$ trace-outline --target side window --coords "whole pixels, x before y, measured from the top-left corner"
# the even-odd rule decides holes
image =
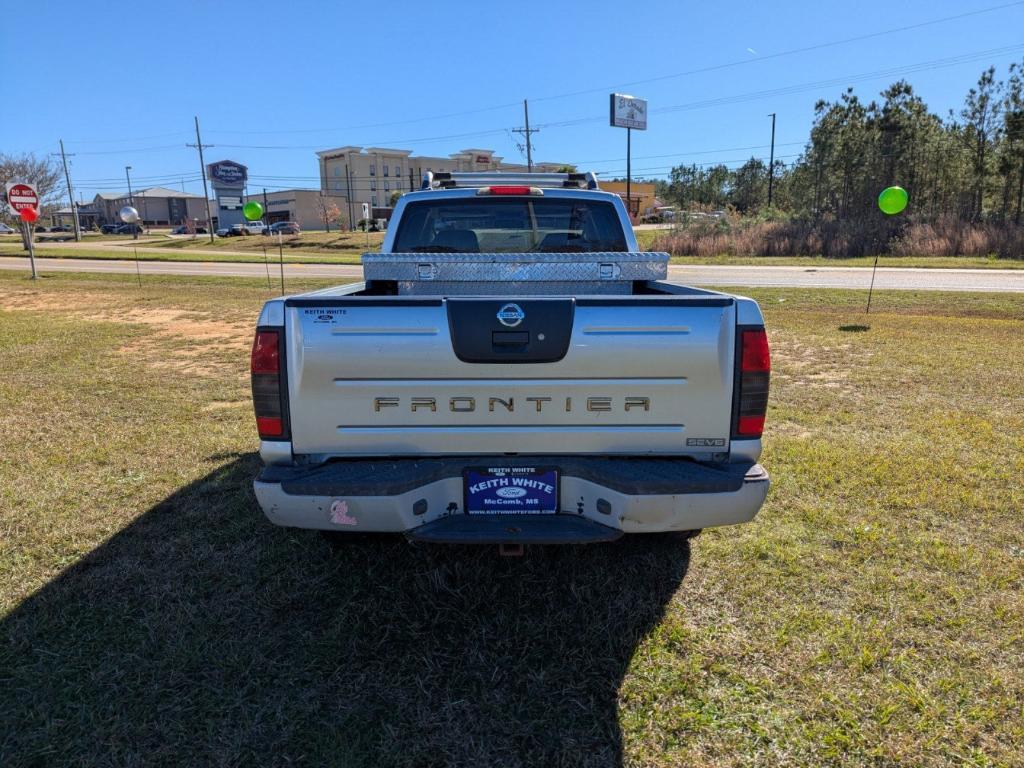
[[[370,187],[371,191],[376,191],[376,181],[371,179],[370,183]]]
[[[386,181],[384,183],[384,191],[386,192],[390,191],[390,183]]]
[[[369,174],[371,177],[376,175],[376,167],[374,163],[371,163],[369,167]]]
[[[372,196],[371,201],[372,208],[373,207],[378,207],[378,201],[377,196]]]
[[[383,164],[382,168],[383,172],[383,176],[388,177],[389,175],[389,167],[387,164]]]

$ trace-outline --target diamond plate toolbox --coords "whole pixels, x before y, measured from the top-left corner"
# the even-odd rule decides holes
[[[567,253],[369,253],[362,255],[364,278],[369,281],[397,281],[405,293],[416,283],[415,293],[430,293],[430,285],[435,284],[444,292],[450,292],[455,284],[462,284],[465,292],[473,292],[477,284],[513,283],[517,284],[560,283],[559,289],[577,284],[588,293],[599,292],[619,293],[623,285],[635,281],[659,280],[667,278],[668,254],[655,252],[571,252]],[[539,293],[544,286],[536,285]]]

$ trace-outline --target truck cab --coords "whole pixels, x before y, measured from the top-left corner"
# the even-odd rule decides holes
[[[620,197],[601,191],[593,174],[486,174],[427,174],[421,191],[400,198],[380,252],[363,255],[364,281],[267,302],[259,318],[252,356],[252,388],[264,468],[255,482],[256,496],[268,519],[281,525],[341,532],[390,531],[429,542],[521,544],[611,541],[626,533],[688,531],[751,520],[764,501],[770,481],[759,461],[771,369],[762,314],[754,300],[667,282],[668,255],[640,251]]]

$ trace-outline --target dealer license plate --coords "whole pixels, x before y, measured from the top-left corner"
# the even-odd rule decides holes
[[[469,514],[555,514],[558,509],[558,469],[548,467],[515,466],[517,467],[468,468],[464,471],[465,509]]]

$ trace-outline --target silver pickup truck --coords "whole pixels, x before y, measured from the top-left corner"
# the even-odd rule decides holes
[[[279,525],[343,532],[400,532],[418,541],[518,545],[610,541],[626,533],[689,531],[752,520],[766,497],[770,479],[759,463],[771,365],[762,315],[754,300],[666,282],[668,254],[640,252],[620,197],[600,191],[593,174],[490,174],[427,174],[422,190],[404,195],[397,204],[381,252],[363,256],[364,282],[268,301],[260,314],[251,359],[252,392],[264,468],[255,481],[255,494],[268,519]]]

